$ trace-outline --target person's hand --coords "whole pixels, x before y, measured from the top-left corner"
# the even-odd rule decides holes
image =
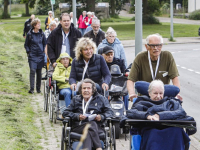
[[[132,103],[133,99],[133,98],[137,98],[137,94],[131,94],[130,93],[129,98]]]
[[[69,80],[69,78],[66,78],[65,81],[68,82]]]
[[[160,120],[159,117],[159,115],[157,114],[152,115],[158,120]]]
[[[97,115],[95,118],[95,120],[100,121],[101,121],[101,115]]]
[[[109,87],[106,83],[103,83],[102,85],[102,89],[104,89],[104,86],[106,91],[107,91]]]
[[[22,36],[25,38],[26,38],[26,36]]]
[[[159,121],[159,115],[156,114],[152,116],[150,114],[147,118],[148,120],[152,120]]]
[[[179,94],[176,95],[176,96],[179,100],[183,101],[183,99],[181,95]]]
[[[87,117],[81,114],[79,116],[79,120],[81,120],[81,121],[86,119]]]
[[[71,84],[70,87],[72,91],[75,90],[76,90],[76,84]]]
[[[56,67],[57,63],[55,61],[53,64],[54,69]]]

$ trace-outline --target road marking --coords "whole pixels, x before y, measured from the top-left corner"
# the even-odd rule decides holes
[[[179,65],[175,65],[178,67],[183,68],[181,69],[186,69],[189,71],[197,73],[195,74],[200,74],[200,72],[192,70],[193,69],[188,69],[186,67],[182,67]]]
[[[195,70],[189,69],[187,70],[189,71],[193,71]]]

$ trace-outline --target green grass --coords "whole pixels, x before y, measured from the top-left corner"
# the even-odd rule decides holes
[[[27,92],[29,88],[29,81],[28,77],[29,71],[28,67],[27,58],[23,47],[24,41],[22,34],[12,30],[18,29],[20,28],[5,28],[5,25],[0,25],[0,60],[0,121],[0,150],[14,150],[12,149],[21,150],[39,150],[43,148],[39,145],[41,137],[39,133],[39,129],[34,125],[34,121],[37,115],[33,110],[33,108],[31,104],[31,100],[30,96]]]
[[[113,27],[114,31],[115,29],[117,33],[117,37],[121,40],[130,40],[135,39],[135,22],[131,21],[133,22],[114,22],[110,23],[110,22],[101,23],[101,27],[105,32],[108,28],[109,27]],[[161,34],[164,38],[169,38],[170,36],[170,23],[161,23],[163,24],[153,25],[143,25],[143,38],[145,38],[150,34],[157,33]],[[197,30],[198,32],[199,25],[178,24],[177,24],[174,24],[174,37],[198,37]]]

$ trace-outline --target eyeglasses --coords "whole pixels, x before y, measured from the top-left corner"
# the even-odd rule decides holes
[[[108,36],[108,38],[115,38],[115,36]]]
[[[151,48],[153,48],[151,49],[158,47],[156,48],[161,48],[162,46],[162,44],[146,44]]]

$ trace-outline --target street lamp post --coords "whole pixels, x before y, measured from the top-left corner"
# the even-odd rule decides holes
[[[173,40],[173,0],[170,0],[170,16],[171,20],[170,29],[170,36],[171,34],[170,40],[174,41]]]
[[[76,27],[76,23],[77,25],[76,20],[76,0],[73,0],[73,5],[72,3],[73,7],[73,22],[75,27]]]

